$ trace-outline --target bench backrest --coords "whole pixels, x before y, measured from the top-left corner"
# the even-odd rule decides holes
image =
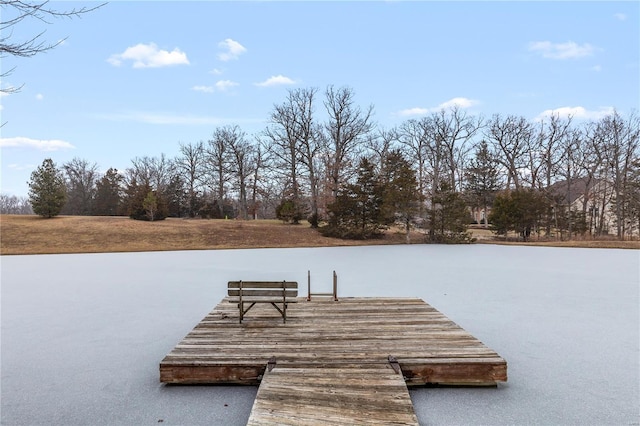
[[[242,297],[255,297],[290,298],[295,298],[298,294],[298,283],[289,281],[228,281],[228,295],[232,297],[239,297],[242,292]]]

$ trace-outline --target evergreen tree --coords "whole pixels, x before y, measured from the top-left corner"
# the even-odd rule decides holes
[[[465,175],[466,179],[466,183],[465,187],[471,207],[476,208],[482,208],[484,212],[484,225],[486,228],[488,216],[487,212],[488,208],[492,203],[496,193],[500,188],[500,177],[497,163],[489,150],[487,142],[483,139],[476,149],[475,156],[467,170]]]
[[[45,159],[42,164],[36,170],[32,172],[29,184],[29,201],[34,212],[39,215],[46,218],[50,218],[58,215],[64,206],[67,198],[65,181],[62,171],[56,168],[55,163],[50,159]]]
[[[537,229],[545,214],[548,208],[548,200],[541,194],[537,191],[529,189],[525,190],[510,191],[497,195],[489,219],[495,232],[500,235],[506,235],[508,231],[514,231],[519,234],[523,241],[527,241],[534,230]]]
[[[415,172],[411,167],[409,163],[398,150],[393,150],[386,155],[383,161],[380,179],[383,191],[383,213],[385,220],[385,224],[390,225],[396,223],[400,224],[404,229],[406,233],[407,244],[410,242],[410,230],[420,209],[421,195],[418,189],[418,185]]]
[[[197,201],[197,196],[190,197],[183,178],[180,175],[176,174],[171,177],[169,182],[163,193],[163,198],[165,199],[167,206],[167,217],[179,217],[188,216],[190,211],[189,208],[195,206]]]
[[[122,214],[122,183],[124,179],[122,175],[118,173],[118,169],[110,168],[100,180],[96,184],[96,190],[94,212],[95,215],[99,215],[112,216]]]
[[[149,184],[145,183],[139,185],[134,177],[127,190],[128,214],[130,218],[138,220],[150,220],[154,221],[166,219],[168,210],[166,200],[157,191],[153,190]]]
[[[305,215],[306,208],[298,198],[297,202],[296,199],[287,197],[283,199],[279,205],[275,207],[276,218],[286,223],[290,223],[295,225],[299,224],[300,221]]]
[[[154,220],[158,212],[158,199],[153,191],[149,191],[142,202],[142,206],[146,213],[147,218],[151,221],[155,221]]]
[[[440,187],[432,199],[432,209],[430,217],[430,232],[427,238],[428,241],[434,243],[469,243],[473,241],[470,234],[467,231],[469,220],[469,212],[466,203],[461,194],[453,189],[448,182],[444,182]]]
[[[387,228],[383,211],[383,187],[380,183],[372,163],[366,159],[361,159],[356,184],[348,184],[339,190],[333,203],[328,206],[329,218],[328,225],[320,229],[324,235],[347,239],[365,239],[381,237],[383,230]]]

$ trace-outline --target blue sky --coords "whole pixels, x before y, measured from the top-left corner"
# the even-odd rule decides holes
[[[3,88],[24,85],[19,93],[1,97],[1,189],[4,194],[27,195],[29,175],[46,158],[52,158],[59,166],[75,157],[98,163],[101,172],[113,167],[124,171],[134,157],[166,155],[173,158],[178,152],[179,144],[208,140],[216,127],[236,123],[251,136],[264,129],[273,106],[284,101],[288,89],[318,87],[322,93],[328,85],[352,87],[362,108],[373,104],[376,123],[385,129],[455,103],[474,115],[517,114],[532,120],[554,111],[573,114],[577,120],[597,119],[616,108],[624,116],[640,106],[640,21],[639,2],[422,2],[407,1],[343,2],[122,2],[114,1],[80,19],[54,21],[50,26],[32,19],[15,27],[11,38],[22,41],[46,29],[45,41],[67,40],[50,52],[26,59],[3,58],[2,71],[17,67],[1,84]],[[51,7],[63,10],[88,4],[75,2],[50,2]]]

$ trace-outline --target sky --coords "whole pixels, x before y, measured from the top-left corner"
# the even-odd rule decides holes
[[[178,156],[180,144],[206,142],[218,126],[238,125],[251,139],[265,129],[274,106],[284,101],[290,89],[317,88],[321,97],[328,86],[352,88],[356,103],[364,109],[373,104],[375,124],[386,129],[456,104],[470,115],[515,114],[534,121],[554,113],[573,116],[576,121],[596,120],[614,110],[626,116],[640,106],[640,2],[500,2],[372,1],[280,2],[264,1],[134,2],[114,1],[80,18],[52,20],[47,24],[31,18],[1,34],[21,42],[43,32],[42,41],[53,43],[63,40],[54,50],[29,58],[2,57],[2,72],[14,70],[0,82],[2,88],[22,87],[18,93],[0,96],[1,193],[26,197],[30,173],[49,157],[59,166],[75,157],[97,164],[101,173],[112,167],[124,171],[135,157]],[[63,11],[91,4],[77,2],[49,2],[50,7]],[[319,120],[324,117],[320,101],[316,107]],[[12,15],[2,9],[2,22]]]

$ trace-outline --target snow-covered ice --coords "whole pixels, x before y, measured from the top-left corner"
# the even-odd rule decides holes
[[[489,424],[620,425],[640,424],[640,251],[475,245],[467,246],[416,245],[331,248],[203,251],[68,255],[1,256],[1,419],[3,425],[133,425],[154,424],[173,425],[246,425],[257,388],[237,386],[166,386],[159,383],[158,362],[224,297],[227,281],[238,279],[283,279],[299,281],[305,294],[307,270],[311,270],[313,291],[330,291],[332,270],[338,271],[338,296],[390,296],[422,298],[500,354],[508,363],[509,381],[495,388],[421,388],[410,391],[421,425]]]

